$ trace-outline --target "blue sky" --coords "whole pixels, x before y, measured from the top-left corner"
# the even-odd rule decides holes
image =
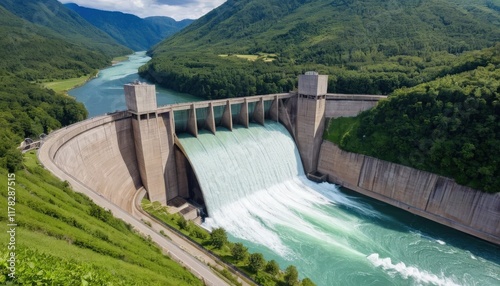
[[[75,3],[81,6],[91,8],[110,11],[118,11],[136,15],[140,17],[157,16],[167,16],[177,20],[188,19],[197,19],[225,2],[227,0],[58,0],[62,3]]]

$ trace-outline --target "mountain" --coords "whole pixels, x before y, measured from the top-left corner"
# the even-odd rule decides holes
[[[69,3],[64,6],[74,11],[94,26],[107,33],[119,43],[136,51],[147,50],[164,39],[180,30],[191,23],[194,20],[184,20],[178,22],[171,18],[167,17],[150,17],[143,19],[134,15],[118,12],[105,11],[83,7],[73,3]]]
[[[0,59],[0,71],[4,71],[30,81],[52,79],[62,79],[81,76],[93,73],[98,69],[104,67],[110,63],[111,58],[97,51],[92,51],[88,49],[64,40],[61,35],[47,28],[33,24],[16,16],[0,6]]]
[[[490,47],[500,40],[500,15],[495,1],[485,0],[466,1],[462,0],[389,0],[385,1],[365,0],[230,0],[196,21],[185,29],[155,46],[150,52],[153,59],[139,72],[167,87],[210,98],[249,95],[260,93],[287,91],[296,84],[296,75],[312,69],[331,75],[329,83],[329,92],[387,94],[400,87],[411,86],[439,77],[463,52]],[[235,84],[241,78],[246,79],[244,84]]]
[[[304,60],[313,56],[315,61],[330,64],[336,62],[320,55],[318,53],[344,56],[357,51],[365,53],[376,50],[387,56],[402,54],[418,54],[431,51],[442,50],[454,53],[483,48],[500,39],[500,14],[489,5],[490,1],[436,0],[425,1],[417,0],[391,0],[382,2],[374,0],[297,0],[293,1],[283,0],[245,0],[241,1],[229,0],[218,8],[199,19],[181,33],[163,42],[154,52],[167,48],[195,48],[199,47],[223,49],[224,52],[253,53],[263,51],[271,53],[292,52]]]
[[[51,30],[61,38],[73,44],[95,51],[102,53],[109,57],[113,57],[131,53],[131,50],[119,44],[107,34],[90,24],[76,13],[72,11],[56,0],[1,0],[0,5],[15,15],[39,27],[45,27]]]

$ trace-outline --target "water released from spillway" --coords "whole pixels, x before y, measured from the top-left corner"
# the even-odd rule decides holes
[[[295,143],[283,126],[274,122],[266,122],[265,127],[253,125],[249,128],[237,128],[231,132],[219,127],[215,135],[204,131],[196,138],[186,135],[180,135],[180,140],[190,159],[202,188],[209,216],[204,223],[208,228],[221,227],[226,229],[232,241],[242,241],[251,251],[263,253],[268,260],[275,259],[284,268],[290,264],[296,265],[303,277],[309,277],[319,285],[500,285],[500,248],[378,202],[343,190],[329,183],[317,184],[306,179]]]

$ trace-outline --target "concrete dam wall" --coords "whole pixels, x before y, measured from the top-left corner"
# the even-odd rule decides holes
[[[327,175],[330,182],[339,184],[347,188],[406,210],[410,212],[486,240],[496,244],[500,244],[500,194],[489,194],[456,184],[453,180],[427,172],[363,155],[344,151],[331,142],[324,141],[321,147],[318,170]]]
[[[125,210],[132,211],[131,201],[136,190],[142,186],[136,157],[131,119],[125,111],[114,115],[98,117],[84,121],[58,131],[59,139],[49,147],[49,155],[57,166],[63,171]]]

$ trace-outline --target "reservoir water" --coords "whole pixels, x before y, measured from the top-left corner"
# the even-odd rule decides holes
[[[129,56],[128,60],[120,62],[106,69],[100,71],[97,77],[89,81],[80,87],[70,90],[68,93],[84,104],[89,113],[89,117],[92,117],[119,110],[126,110],[126,105],[124,96],[123,85],[137,80],[142,81],[147,81],[139,77],[137,69],[151,59],[143,52],[137,52]],[[202,100],[200,98],[188,94],[180,93],[157,86],[156,89],[158,106],[181,102],[189,102]]]
[[[302,277],[309,277],[320,286],[342,285],[500,285],[500,251],[499,247],[385,204],[326,183],[316,184],[305,179],[297,148],[285,128],[273,122],[267,122],[265,127],[253,125],[249,128],[238,127],[232,132],[218,127],[216,135],[202,131],[197,138],[186,135],[178,135],[192,163],[204,192],[209,218],[204,222],[207,227],[225,227],[231,241],[243,242],[252,252],[262,252],[267,260],[274,259],[284,268],[291,264],[296,265]],[[135,54],[130,60],[102,71],[98,77],[80,88],[69,92],[85,104],[91,116],[125,108],[123,97],[123,84],[138,79],[137,68],[149,59],[143,54]],[[157,88],[159,105],[174,102],[200,100],[195,97],[167,91]]]

